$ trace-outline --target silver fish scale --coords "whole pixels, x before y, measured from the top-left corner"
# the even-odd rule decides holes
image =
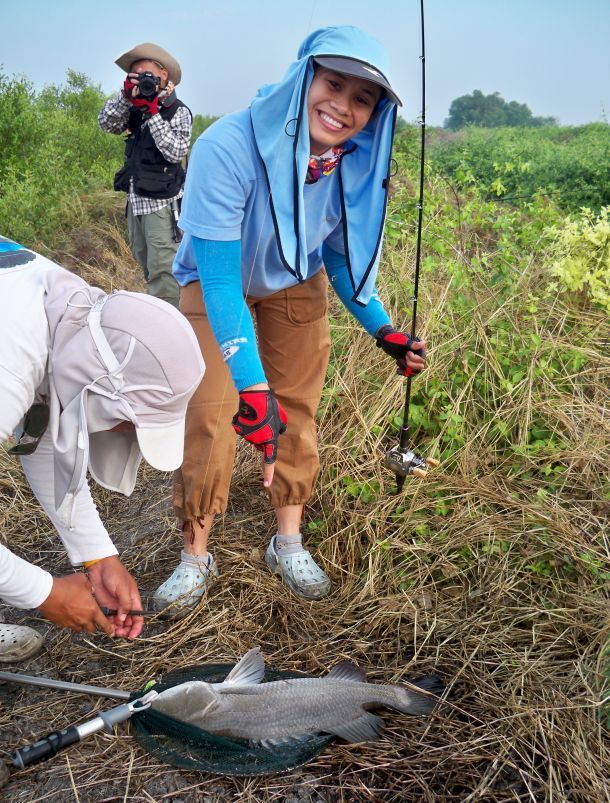
[[[189,721],[210,732],[256,741],[283,739],[322,732],[333,733],[348,723],[358,720],[366,714],[362,707],[390,707],[406,713],[413,711],[410,702],[413,698],[406,690],[393,686],[330,679],[305,678],[270,682],[255,686],[248,686],[221,692],[213,690],[216,705],[211,705],[205,713],[200,709],[198,719],[196,711],[190,711]]]

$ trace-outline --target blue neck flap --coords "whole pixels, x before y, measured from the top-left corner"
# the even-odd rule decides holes
[[[256,145],[265,166],[271,197],[271,206],[280,254],[285,268],[300,280],[307,279],[308,264],[305,231],[304,187],[310,153],[307,98],[314,72],[314,56],[338,56],[355,59],[378,69],[388,78],[388,57],[382,45],[354,26],[340,26],[320,29],[310,34],[300,47],[297,60],[290,66],[280,83],[262,86],[251,105],[251,116]],[[354,301],[366,306],[374,289],[382,243],[388,191],[391,153],[397,106],[384,95],[378,103],[367,125],[346,146],[348,152],[337,169],[341,198],[347,263],[354,292]]]

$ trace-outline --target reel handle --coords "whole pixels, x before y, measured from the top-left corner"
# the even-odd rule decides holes
[[[80,741],[80,735],[77,726],[71,726],[60,731],[56,731],[52,732],[45,737],[30,745],[17,749],[12,757],[12,764],[20,769],[45,760],[54,756],[60,751]]]

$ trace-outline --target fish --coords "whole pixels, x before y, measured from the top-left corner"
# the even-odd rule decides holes
[[[379,740],[384,727],[384,720],[367,709],[386,708],[413,715],[426,715],[432,712],[443,689],[442,681],[435,675],[426,676],[408,686],[368,683],[364,671],[352,662],[340,662],[323,678],[293,678],[264,682],[264,660],[258,646],[246,653],[221,683],[190,681],[162,691],[152,703],[152,708],[213,734],[246,740],[252,744],[270,748],[306,740],[321,734],[330,734],[352,743]]]

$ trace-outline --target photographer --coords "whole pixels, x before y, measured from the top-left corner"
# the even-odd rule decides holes
[[[172,273],[172,264],[180,239],[177,222],[185,175],[181,162],[187,154],[191,135],[192,117],[189,109],[176,96],[174,88],[181,80],[181,70],[177,61],[160,46],[144,42],[119,57],[115,63],[127,73],[121,93],[104,104],[98,118],[101,129],[112,134],[126,133],[125,163],[115,176],[114,190],[128,192],[127,215],[130,244],[133,255],[143,269],[149,293],[178,307],[179,289]]]

